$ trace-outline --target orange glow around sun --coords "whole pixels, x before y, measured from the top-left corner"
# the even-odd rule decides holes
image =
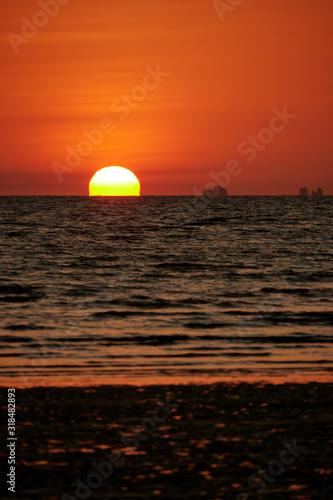
[[[96,172],[90,181],[89,186],[89,196],[140,196],[140,183],[138,179],[130,170],[117,166],[110,167],[106,167]]]

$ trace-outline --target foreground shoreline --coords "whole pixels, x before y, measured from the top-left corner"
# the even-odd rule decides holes
[[[1,498],[48,499],[71,500],[75,498],[109,499],[171,499],[243,500],[259,498],[308,500],[332,498],[333,460],[331,451],[332,443],[332,383],[251,384],[240,382],[236,384],[226,383],[176,385],[148,385],[140,387],[131,385],[75,387],[39,387],[16,390],[17,464],[17,481],[15,495],[1,486]],[[6,447],[1,446],[2,471],[8,471]],[[7,388],[0,388],[2,412],[6,411]]]
[[[72,388],[81,389],[101,387],[122,387],[126,386],[133,387],[166,386],[185,386],[189,385],[202,386],[219,384],[232,385],[244,384],[255,385],[266,385],[307,384],[311,383],[328,384],[333,384],[333,373],[307,373],[295,375],[293,372],[287,375],[266,375],[261,376],[247,375],[242,376],[238,374],[231,376],[211,376],[207,375],[181,376],[177,377],[168,375],[164,376],[151,374],[150,376],[114,377],[110,383],[110,375],[96,377],[90,376],[76,376],[78,375],[63,377],[29,377],[29,374],[22,374],[16,377],[10,376],[6,377],[2,376],[0,380],[0,391],[6,388],[11,387],[21,390],[37,388]]]

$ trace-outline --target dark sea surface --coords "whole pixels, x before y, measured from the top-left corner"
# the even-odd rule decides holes
[[[133,198],[43,197],[1,197],[1,278],[0,384],[33,385],[82,385],[111,383],[206,382],[211,380],[294,379],[309,380],[332,379],[333,312],[331,306],[333,276],[332,267],[332,241],[333,197],[314,198],[286,197],[235,197],[207,199],[203,197],[148,197]]]

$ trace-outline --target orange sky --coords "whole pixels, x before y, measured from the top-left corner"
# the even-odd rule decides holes
[[[111,165],[119,165],[131,169],[141,181],[141,194],[193,194],[211,181],[210,172],[223,172],[231,160],[237,161],[241,167],[226,181],[229,194],[297,194],[299,187],[307,186],[310,191],[320,185],[326,194],[333,194],[332,161],[333,100],[332,93],[333,2],[326,0],[244,0],[221,20],[211,0],[122,0],[118,2],[107,0],[58,0],[59,11],[54,17],[34,15],[42,10],[37,0],[17,0],[3,3],[1,21],[1,65],[3,72],[1,83],[1,194],[87,195],[89,178],[99,169]],[[95,143],[72,171],[57,177],[52,166],[56,162],[66,166],[67,147],[75,149],[84,138],[83,132],[98,128],[101,124],[109,131],[95,137]],[[285,108],[295,117],[278,132],[261,131],[272,124],[273,109],[281,111]],[[30,38],[16,39],[13,34],[22,36],[23,18],[43,24]],[[266,142],[255,154],[245,153],[249,136],[255,137],[259,134]],[[119,107],[131,92],[129,112]],[[164,77],[147,76],[159,66]],[[275,129],[281,127],[281,121],[274,120]],[[237,150],[243,142],[242,153]]]

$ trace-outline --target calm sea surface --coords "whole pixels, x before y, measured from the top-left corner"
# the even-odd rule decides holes
[[[298,197],[233,197],[213,199],[207,204],[204,197],[90,198],[86,197],[1,197],[1,279],[0,385],[67,385],[113,383],[146,383],[213,380],[218,379],[283,378],[311,380],[332,376],[333,314],[331,308],[332,286],[332,243],[333,197],[302,199]]]

